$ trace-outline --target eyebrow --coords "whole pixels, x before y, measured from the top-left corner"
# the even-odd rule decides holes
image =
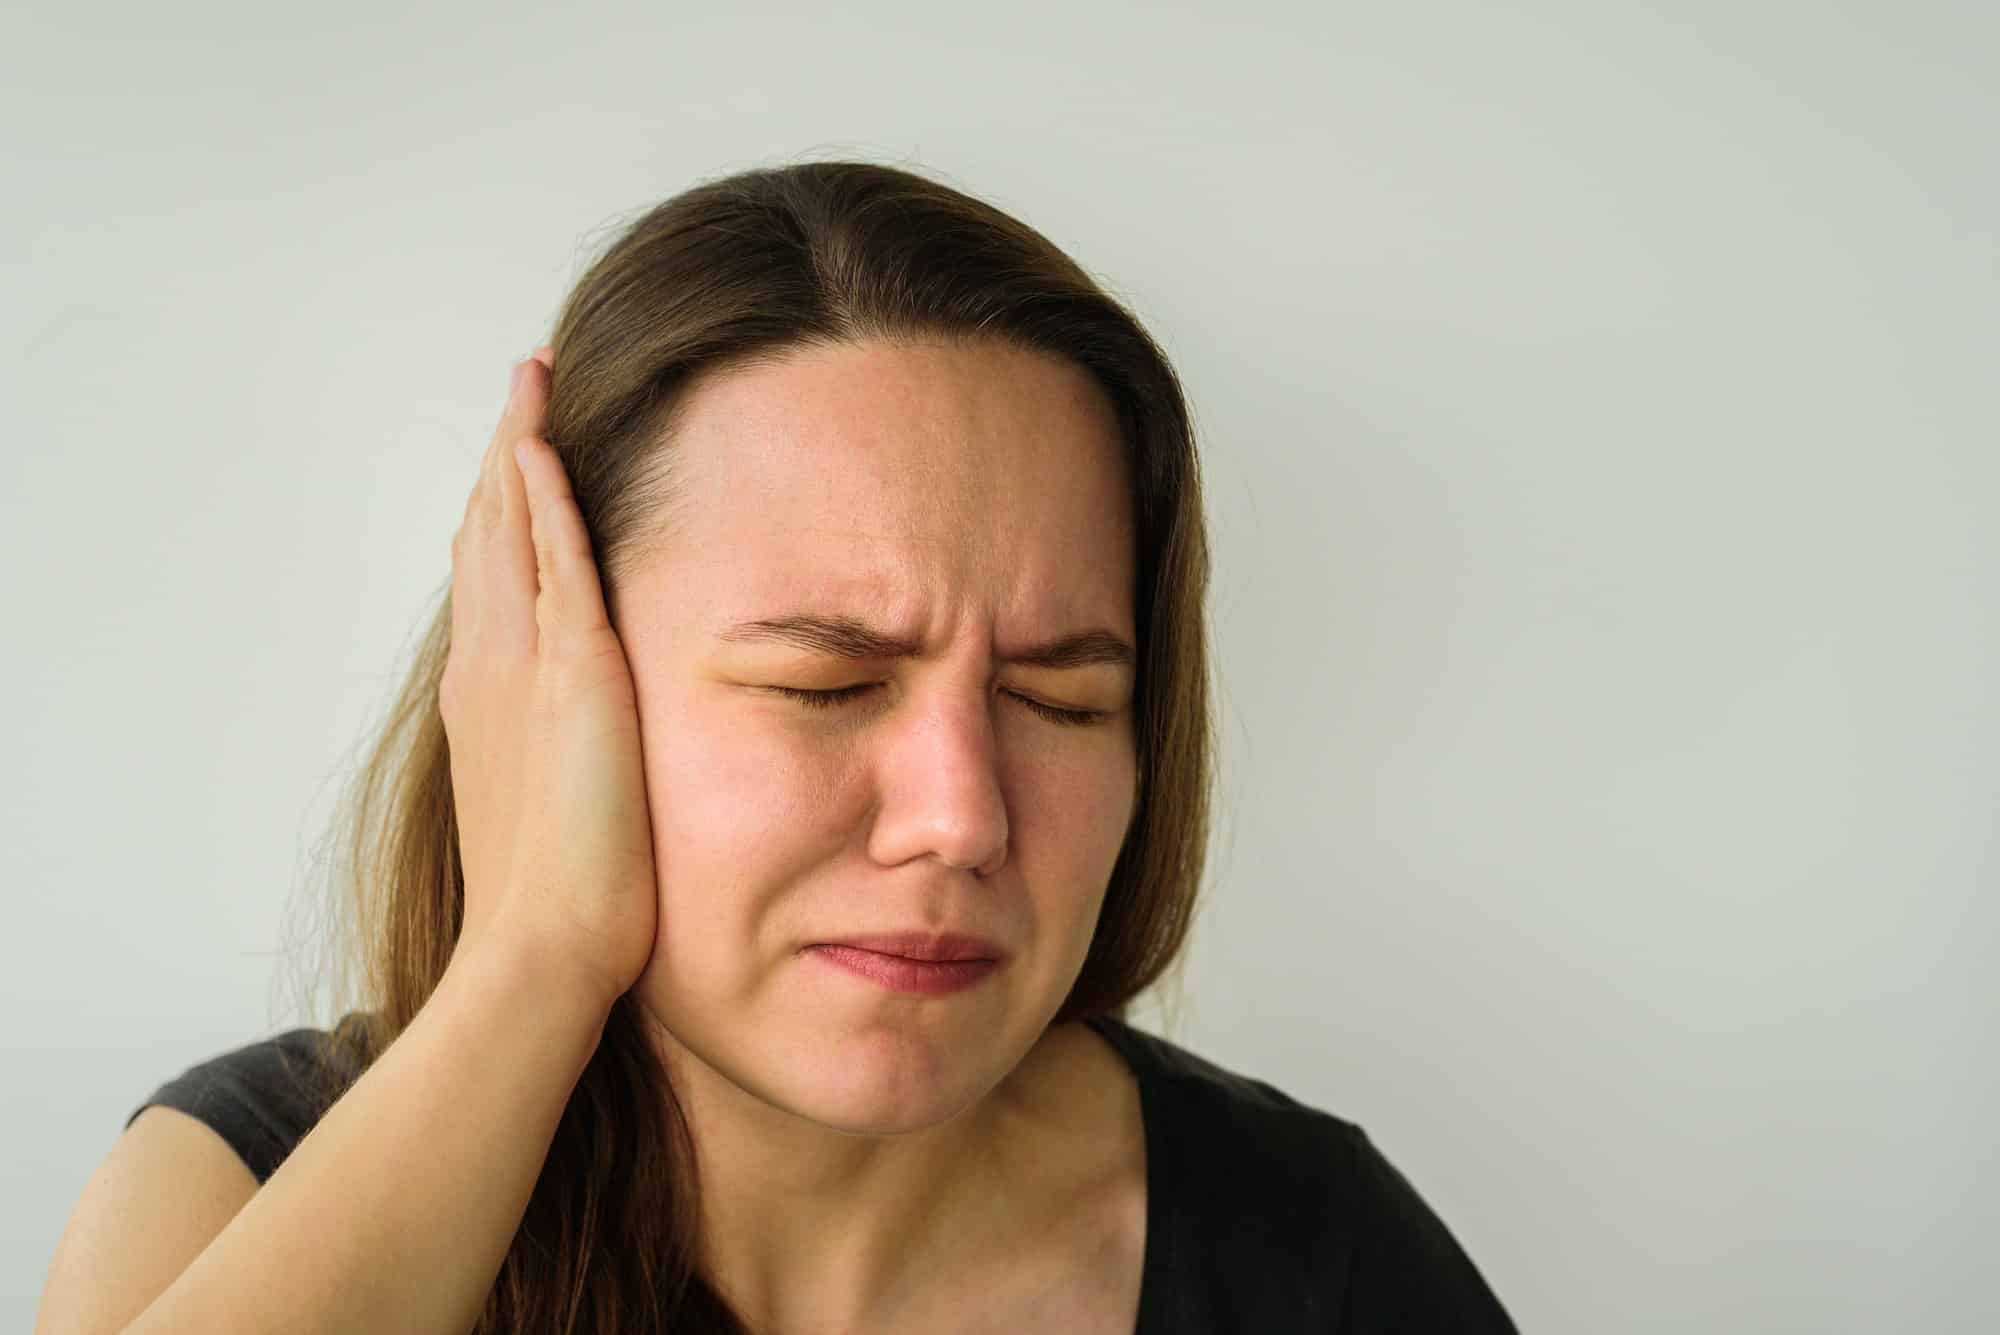
[[[795,614],[742,621],[720,632],[719,638],[731,641],[770,641],[791,644],[811,651],[851,659],[895,659],[921,656],[921,644],[882,632],[853,617]],[[1131,644],[1108,629],[1091,629],[1065,635],[1005,657],[1003,661],[1049,669],[1066,669],[1103,665],[1134,669],[1137,655]]]

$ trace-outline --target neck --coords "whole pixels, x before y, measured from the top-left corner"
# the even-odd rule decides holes
[[[1052,1026],[990,1091],[939,1122],[893,1133],[856,1132],[823,1125],[777,1105],[724,1075],[655,1023],[652,1030],[692,1133],[699,1175],[705,1276],[760,1330],[813,1326],[863,1330],[879,1324],[872,1316],[907,1306],[941,1275],[977,1271],[978,1258],[996,1256],[1034,1226],[1036,1205],[1046,1214],[1047,1161],[1074,1109],[1055,1096],[1053,1063],[1063,1035]]]

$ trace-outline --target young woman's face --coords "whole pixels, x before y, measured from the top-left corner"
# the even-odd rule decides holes
[[[963,348],[871,342],[797,354],[783,365],[726,373],[694,390],[675,453],[683,501],[671,531],[617,594],[621,633],[637,693],[661,902],[656,949],[634,992],[673,1042],[739,1089],[802,1117],[857,1133],[915,1130],[953,1115],[991,1090],[1037,1042],[1080,971],[1138,792],[1131,663],[1040,666],[1011,660],[1029,648],[1088,631],[1135,649],[1133,524],[1112,404],[1083,370],[994,343]],[[894,990],[832,963],[815,943],[905,929],[975,933],[998,944],[1003,958],[979,983],[942,996]],[[920,647],[915,657],[843,657],[824,638],[730,635],[742,622],[801,617],[842,618]],[[777,688],[851,692],[820,706],[783,695]],[[1096,716],[1087,723],[1051,717],[1045,708]]]

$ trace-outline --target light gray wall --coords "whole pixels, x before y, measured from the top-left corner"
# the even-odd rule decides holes
[[[0,1324],[25,1330],[66,1211],[135,1103],[185,1065],[296,1022],[283,939],[335,794],[449,566],[449,545],[511,361],[535,344],[605,229],[709,174],[803,157],[859,156],[914,165],[1019,213],[1130,301],[1178,361],[1199,417],[1213,526],[1224,748],[1221,824],[1174,1038],[1364,1125],[1447,1220],[1523,1326],[1532,1332],[1969,1331],[1994,1328],[1996,807],[1996,340],[1994,11],[1946,3],[1108,4],[766,6],[751,15],[675,6],[126,4],[13,11],[0,30],[5,445],[0,450],[3,939]]]

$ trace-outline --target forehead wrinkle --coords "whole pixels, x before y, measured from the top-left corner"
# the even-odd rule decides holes
[[[1116,420],[1087,376],[1068,371],[1019,384],[955,356],[869,358],[858,373],[851,353],[835,352],[710,386],[698,459],[714,497],[685,550],[738,592],[756,596],[738,612],[850,612],[939,644],[958,634],[964,616],[1048,633],[1102,622],[1129,638],[1132,590],[1115,578],[1133,554]],[[1078,410],[1099,429],[1078,435]]]
[[[923,657],[922,639],[900,636],[847,614],[791,613],[740,621],[718,632],[718,638],[731,642],[766,641],[789,644],[814,652],[848,659],[894,659]],[[1019,662],[1056,670],[1109,665],[1130,671],[1136,668],[1136,650],[1124,636],[1101,625],[1073,630],[999,656],[1003,662]]]

